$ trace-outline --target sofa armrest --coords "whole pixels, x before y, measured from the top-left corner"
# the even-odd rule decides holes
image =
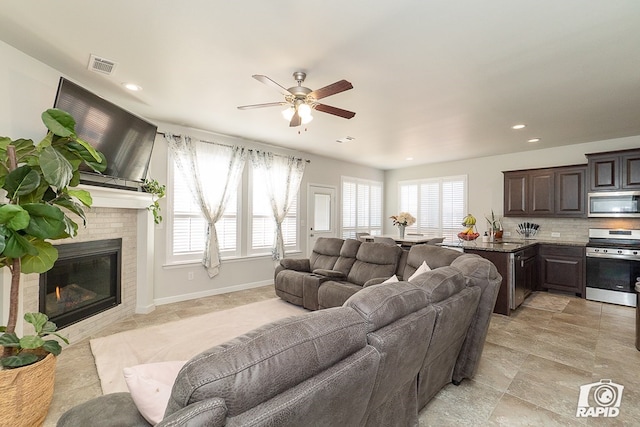
[[[280,266],[286,269],[304,272],[310,272],[310,263],[309,259],[288,258],[280,259]]]
[[[227,408],[225,402],[222,398],[212,398],[200,401],[191,404],[165,417],[156,427],[198,427],[202,426],[213,427],[221,427],[225,425],[226,421]]]
[[[368,280],[364,283],[363,288],[367,288],[366,287],[380,284],[389,279],[388,277],[384,277],[380,278],[373,278]]]
[[[57,423],[57,427],[70,427],[87,426],[106,427],[117,426],[147,427],[151,426],[141,415],[131,397],[130,393],[124,392],[112,393],[95,398],[73,407],[61,415]]]
[[[323,269],[315,269],[312,273],[319,275],[332,279],[346,279],[346,275],[343,272],[335,270]]]

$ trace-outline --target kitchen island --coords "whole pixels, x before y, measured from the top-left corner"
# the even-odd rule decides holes
[[[575,294],[584,298],[584,273],[585,266],[584,255],[586,242],[528,239],[508,240],[492,242],[470,241],[443,243],[440,245],[468,253],[476,254],[493,262],[503,279],[494,310],[498,314],[508,315],[519,306],[530,293],[537,290],[547,290],[551,289]]]

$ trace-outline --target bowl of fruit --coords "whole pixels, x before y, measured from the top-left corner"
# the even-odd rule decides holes
[[[462,225],[467,228],[461,232],[456,235],[460,240],[467,241],[472,241],[477,239],[481,235],[477,232],[475,227],[476,223],[476,219],[473,215],[469,214],[463,218]]]

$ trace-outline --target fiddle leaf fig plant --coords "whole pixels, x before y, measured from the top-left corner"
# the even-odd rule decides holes
[[[18,339],[15,333],[19,303],[20,273],[43,273],[51,269],[58,257],[57,249],[48,241],[73,237],[77,235],[78,225],[68,214],[74,214],[86,224],[85,207],[91,207],[92,201],[90,193],[82,189],[73,189],[80,183],[79,166],[84,163],[97,173],[106,170],[106,160],[103,154],[95,150],[90,144],[78,137],[75,131],[75,121],[69,113],[59,109],[49,109],[42,113],[42,120],[48,131],[45,137],[37,144],[29,139],[13,139],[0,136],[0,187],[6,191],[6,199],[0,203],[0,267],[9,268],[11,275],[9,310],[7,326],[0,328],[0,344],[4,349],[0,358],[0,364],[8,368],[23,366],[37,361],[38,357],[33,355],[44,352],[58,355],[61,349],[56,340],[43,340],[44,336],[53,334],[67,341],[54,332],[57,328],[43,313],[27,313],[24,320],[34,326],[35,334]]]

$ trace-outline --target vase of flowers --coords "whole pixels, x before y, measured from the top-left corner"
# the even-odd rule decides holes
[[[391,216],[390,219],[392,219],[394,226],[398,226],[399,230],[399,237],[404,238],[405,227],[415,224],[416,220],[410,213],[404,212],[400,212],[399,214]]]

